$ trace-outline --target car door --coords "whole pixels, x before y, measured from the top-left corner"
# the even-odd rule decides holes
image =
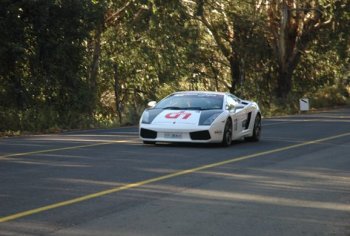
[[[233,130],[233,139],[237,139],[241,137],[242,135],[243,129],[244,131],[243,123],[247,116],[244,106],[240,105],[239,102],[236,97],[228,95],[227,100],[226,109],[230,112],[231,120],[232,118]]]

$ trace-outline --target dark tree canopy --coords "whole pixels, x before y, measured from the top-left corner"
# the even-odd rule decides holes
[[[350,0],[304,0],[219,0],[171,0],[167,1],[153,0],[59,0],[1,0],[0,5],[0,112],[0,132],[13,130],[44,131],[135,123],[148,100],[157,100],[171,92],[178,90],[211,90],[230,91],[246,98],[258,100],[266,115],[280,107],[286,111],[294,110],[297,99],[305,96],[313,98],[314,106],[326,106],[345,103],[349,99],[350,55]]]

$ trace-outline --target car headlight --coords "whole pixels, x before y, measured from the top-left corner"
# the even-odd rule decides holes
[[[222,114],[222,111],[204,111],[206,112],[202,112],[201,115],[199,123],[199,125],[211,125],[217,117],[221,114]]]
[[[147,124],[151,123],[150,122],[150,120],[149,117],[150,119],[149,111],[144,111],[142,117],[142,123]]]
[[[141,123],[145,124],[149,124],[152,123],[152,122],[157,115],[162,112],[162,109],[148,109],[144,111],[141,118]]]

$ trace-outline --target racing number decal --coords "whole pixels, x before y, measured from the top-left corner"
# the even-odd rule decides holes
[[[191,113],[187,113],[183,111],[179,112],[169,113],[165,115],[165,118],[170,119],[178,119],[181,115],[182,119],[187,119],[192,115]]]

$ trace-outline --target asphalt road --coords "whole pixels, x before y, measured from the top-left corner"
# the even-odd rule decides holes
[[[343,108],[326,112],[263,120],[263,138],[259,143],[235,142],[227,148],[210,145],[143,145],[137,136],[137,127],[71,132],[55,135],[39,135],[0,139],[0,235],[51,235],[125,235],[129,236],[144,235],[226,235],[350,235],[350,109]]]

